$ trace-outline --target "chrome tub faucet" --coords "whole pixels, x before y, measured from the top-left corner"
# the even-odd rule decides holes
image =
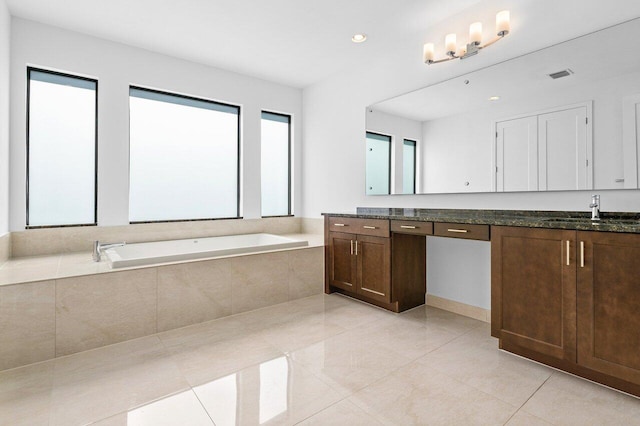
[[[601,219],[600,216],[600,196],[598,195],[592,195],[591,204],[588,206],[592,209],[592,213],[591,220],[596,221]]]
[[[92,257],[95,262],[100,262],[102,257],[102,251],[110,248],[122,246],[126,245],[126,242],[116,243],[108,243],[110,244],[102,243],[96,239],[93,244],[93,252]]]

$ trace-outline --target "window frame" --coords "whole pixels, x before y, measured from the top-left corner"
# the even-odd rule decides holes
[[[201,102],[215,104],[231,108],[236,109],[238,118],[237,123],[237,139],[236,148],[237,152],[236,195],[236,216],[230,217],[208,218],[184,219],[149,220],[143,221],[131,221],[129,216],[129,224],[162,223],[189,222],[236,219],[244,219],[241,215],[241,198],[242,192],[241,187],[242,148],[241,144],[242,138],[242,106],[199,97],[161,90],[130,84],[128,94],[129,101],[131,99],[131,89],[172,97]],[[129,109],[129,176],[131,167],[130,159],[131,147],[131,133],[130,128],[131,118],[131,114]],[[130,176],[129,178],[129,189],[131,184]]]
[[[25,229],[38,229],[89,226],[97,226],[98,218],[98,109],[99,83],[98,79],[91,78],[32,66],[27,66],[26,83],[27,87],[26,94],[26,179],[25,185],[26,193],[26,215]],[[93,222],[89,223],[75,224],[47,225],[29,225],[29,184],[30,162],[30,126],[31,122],[30,118],[31,100],[31,73],[32,71],[95,83],[95,95],[94,136],[94,213]]]
[[[288,151],[287,149],[288,159],[287,163],[288,167],[288,203],[287,214],[283,215],[271,215],[263,216],[261,211],[261,218],[288,217],[293,217],[292,208],[292,144],[292,134],[293,118],[292,114],[279,113],[267,110],[261,110],[261,123],[263,119],[262,114],[265,113],[288,118]],[[262,153],[262,133],[261,136],[261,143],[260,147]],[[262,211],[262,190],[261,192],[261,209]],[[262,173],[261,175],[261,181],[262,179]]]
[[[392,188],[392,154],[393,150],[392,148],[394,144],[394,140],[393,136],[382,133],[370,131],[366,131],[365,138],[365,142],[369,134],[381,137],[387,138],[389,142],[388,155],[388,192],[384,194],[364,194],[368,196],[379,195],[393,195]],[[366,181],[365,183],[365,191],[366,189]]]
[[[417,168],[417,147],[418,143],[417,140],[405,138],[403,138],[403,147],[408,144],[409,145],[413,145],[414,154],[413,157],[413,192],[409,193],[402,193],[407,194],[416,194],[417,192],[416,182]],[[403,185],[404,183],[404,174],[403,176]],[[404,154],[403,156],[403,163],[404,161]],[[404,170],[404,163],[403,168]]]

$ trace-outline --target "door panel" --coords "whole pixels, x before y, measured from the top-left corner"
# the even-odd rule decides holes
[[[492,228],[492,334],[510,343],[557,358],[575,361],[576,329],[575,289],[576,283],[575,246],[575,231],[498,227]]]
[[[351,291],[355,291],[356,273],[356,257],[352,253],[352,247],[355,246],[356,235],[352,234],[331,232],[329,235],[330,241],[330,269],[330,285]]]
[[[640,314],[640,254],[640,236],[631,234],[616,234],[592,232],[578,232],[578,241],[584,243],[584,267],[578,267],[578,328],[579,332],[578,355],[578,363],[598,371],[629,381],[640,384]]]
[[[498,192],[515,191],[538,191],[538,155],[537,151],[538,135],[537,116],[521,118],[496,123],[497,136],[496,147],[496,187]]]
[[[384,302],[391,302],[390,288],[391,278],[391,267],[390,262],[391,254],[390,239],[386,238],[365,236],[358,235],[357,254],[357,272],[358,276],[357,285],[357,292],[366,297]]]

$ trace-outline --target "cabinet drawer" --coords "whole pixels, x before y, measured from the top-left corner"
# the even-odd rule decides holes
[[[391,231],[396,233],[400,233],[422,235],[433,235],[433,222],[410,221],[392,220],[391,223]]]
[[[464,224],[454,223],[434,223],[434,235],[438,236],[458,238],[480,240],[489,240],[490,233],[489,230],[489,225]]]
[[[346,217],[329,217],[329,230],[332,232],[337,232],[357,234],[384,237],[389,237],[389,220],[373,219],[350,218]]]

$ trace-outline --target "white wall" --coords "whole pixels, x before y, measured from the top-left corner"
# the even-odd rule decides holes
[[[11,21],[9,13],[4,0],[0,0],[0,236],[8,232],[9,228],[9,117],[9,94],[10,72],[10,35]]]
[[[477,56],[465,61],[454,61],[429,67],[420,64],[420,46],[415,46],[415,63],[393,54],[368,65],[367,73],[355,68],[305,89],[303,99],[305,148],[303,154],[304,179],[303,194],[312,194],[303,198],[303,216],[316,217],[323,212],[354,212],[357,206],[386,207],[499,209],[552,210],[588,211],[591,191],[522,193],[454,194],[365,196],[365,151],[364,147],[365,107],[385,99],[457,76],[515,56],[510,44],[517,36],[515,28],[512,40],[507,39]],[[439,252],[460,266],[456,279],[458,284],[452,289],[445,265],[429,260],[427,274],[428,292],[441,297],[481,307],[488,308],[486,295],[490,293],[490,279],[486,271],[490,250],[487,244],[468,241],[431,238],[428,247],[429,253]],[[640,211],[640,190],[600,190],[603,211]],[[512,9],[512,16],[517,16],[518,4],[495,1],[478,6],[483,10],[470,8],[465,17],[452,17],[452,21],[471,22],[485,10]],[[562,26],[562,30],[576,30],[572,37],[588,32],[578,27],[588,21],[574,19],[568,7],[565,22],[571,22],[572,26]],[[545,19],[546,8],[541,6],[529,12],[541,14],[534,21],[552,24],[554,19],[564,19],[560,13]],[[543,39],[550,34],[536,27],[537,33],[529,35],[542,43],[541,47],[553,44]],[[449,25],[444,24],[431,27],[433,33],[443,35],[451,31]],[[602,13],[594,3],[588,11],[581,9],[581,13]],[[619,23],[625,19],[611,16]],[[489,7],[489,3],[496,3],[495,7]],[[562,34],[563,39],[571,38]],[[461,294],[469,296],[462,299]]]
[[[211,99],[242,106],[242,213],[245,218],[260,218],[260,111],[264,110],[293,114],[294,195],[294,212],[299,215],[301,208],[301,148],[302,94],[300,90],[158,54],[148,51],[13,17],[11,29],[11,130],[10,229],[15,232],[25,228],[25,185],[26,69],[28,65],[97,78],[99,83],[98,224],[104,226],[128,224],[128,89],[130,84]],[[203,43],[224,42],[220,40],[202,40]]]

